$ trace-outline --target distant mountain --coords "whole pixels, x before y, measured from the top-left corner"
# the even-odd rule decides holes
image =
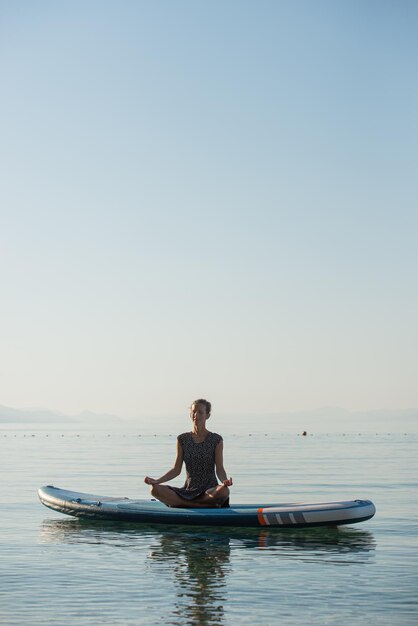
[[[374,430],[389,429],[394,430],[408,428],[418,428],[418,409],[400,409],[386,410],[384,409],[352,411],[338,407],[324,407],[319,409],[293,412],[279,413],[277,418],[280,422],[298,424],[301,429],[310,429],[325,428],[331,431],[336,429],[347,430]]]
[[[84,411],[70,418],[79,423],[90,424],[94,424],[98,423],[103,424],[115,424],[123,422],[122,418],[119,417],[112,414],[97,414],[93,412],[89,411]]]
[[[418,419],[418,409],[391,409],[359,410],[353,411],[338,407],[327,406],[321,408],[310,410],[282,413],[278,414],[288,417],[294,416],[300,418],[317,419],[317,418],[333,420],[334,419],[352,419],[359,420],[366,419],[377,420],[381,419],[382,421],[399,419],[406,420],[410,419],[413,420]]]
[[[327,406],[315,409],[294,411],[280,411],[273,413],[255,415],[251,414],[216,416],[222,424],[222,431],[236,430],[236,420],[239,416],[239,422],[242,428],[265,429],[276,432],[286,431],[299,432],[306,430],[310,432],[353,432],[357,431],[368,432],[379,432],[383,430],[397,432],[405,429],[418,431],[418,408],[404,409],[349,410],[339,407]]]
[[[256,425],[262,429],[267,427],[274,430],[300,430],[317,431],[325,429],[330,432],[336,431],[373,430],[389,429],[396,430],[407,428],[418,430],[418,409],[352,411],[339,407],[328,407],[309,410],[291,411],[263,414],[215,415],[224,430],[236,430],[236,420],[246,428],[252,428]],[[111,414],[101,414],[88,411],[84,411],[75,415],[70,415],[57,411],[36,408],[20,409],[0,405],[0,424],[34,424],[38,423],[92,427],[105,426],[125,426],[149,423],[151,418],[143,416],[126,420]],[[167,427],[173,428],[173,420],[180,429],[181,416],[155,416],[151,421],[157,419],[159,424],[167,423]]]
[[[43,409],[18,409],[1,405],[0,406],[0,423],[53,423],[74,422],[74,420],[68,416],[62,413]]]
[[[107,425],[120,423],[121,419],[116,416],[108,414],[96,414],[88,410],[76,415],[67,415],[61,412],[44,409],[18,409],[0,405],[0,423],[14,423],[18,424],[31,423],[47,423],[88,424],[105,424]]]

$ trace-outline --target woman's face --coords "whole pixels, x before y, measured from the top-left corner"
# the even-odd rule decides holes
[[[193,422],[193,423],[204,424],[208,416],[206,412],[206,408],[205,405],[201,404],[192,404],[190,412],[190,416]]]

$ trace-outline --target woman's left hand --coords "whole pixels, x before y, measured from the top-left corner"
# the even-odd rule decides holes
[[[223,481],[222,482],[223,486],[229,487],[233,485],[232,477],[230,477],[230,478]]]

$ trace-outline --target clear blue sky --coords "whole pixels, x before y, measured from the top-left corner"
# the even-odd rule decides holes
[[[180,413],[195,396],[206,396],[222,413],[268,413],[336,405],[354,409],[418,407],[418,247],[417,243],[418,157],[418,2],[406,0],[186,1],[0,1],[1,140],[0,233],[0,404],[20,407],[39,406],[74,412],[85,409],[133,416]]]

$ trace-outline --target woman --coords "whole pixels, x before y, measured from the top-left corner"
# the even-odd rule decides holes
[[[157,479],[145,477],[144,482],[151,486],[151,495],[170,507],[188,507],[195,508],[222,507],[229,506],[229,487],[233,484],[231,478],[228,479],[223,465],[223,441],[221,436],[207,430],[206,423],[210,416],[211,410],[211,403],[204,399],[198,399],[191,405],[190,414],[193,424],[192,431],[181,434],[177,439],[177,453],[174,465],[167,473]],[[173,479],[181,473],[183,461],[186,467],[186,481],[182,489],[161,484]],[[220,479],[219,485],[216,476]]]

